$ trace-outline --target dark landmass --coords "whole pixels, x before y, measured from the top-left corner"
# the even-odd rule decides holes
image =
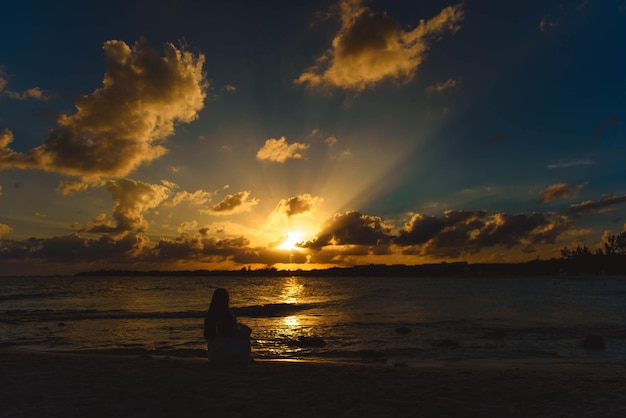
[[[461,262],[414,265],[384,265],[374,264],[342,268],[338,267],[308,270],[296,269],[279,270],[273,267],[254,269],[247,267],[237,270],[180,270],[172,271],[152,270],[148,271],[126,270],[102,270],[77,273],[76,276],[183,276],[218,276],[241,277],[284,277],[288,276],[317,277],[357,277],[370,276],[393,277],[431,277],[448,276],[471,277],[512,276],[573,276],[581,274],[626,275],[626,257],[598,260],[559,259],[543,260],[535,260],[523,263],[480,263],[470,264],[466,262]]]

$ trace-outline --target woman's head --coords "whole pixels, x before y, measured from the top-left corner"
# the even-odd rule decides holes
[[[229,295],[227,290],[223,288],[218,288],[214,291],[211,302],[210,310],[215,311],[223,311],[229,309]]]

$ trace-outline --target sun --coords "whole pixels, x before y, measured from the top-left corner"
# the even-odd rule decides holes
[[[289,231],[286,237],[282,243],[277,247],[280,249],[292,251],[298,248],[296,244],[302,241],[303,234],[299,232]]]

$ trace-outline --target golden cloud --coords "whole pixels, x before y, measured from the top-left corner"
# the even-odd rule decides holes
[[[330,48],[316,60],[316,64],[308,69],[294,81],[298,84],[305,84],[310,87],[337,88],[348,90],[361,91],[387,78],[407,82],[411,80],[424,59],[432,41],[446,32],[456,33],[460,27],[459,23],[463,18],[464,12],[461,4],[445,8],[436,16],[427,21],[422,20],[414,30],[404,31],[398,22],[384,12],[373,11],[362,5],[362,0],[343,0],[340,4],[342,27],[333,40]]]
[[[0,224],[0,238],[12,230],[8,225],[4,224]]]
[[[86,190],[90,186],[86,183],[80,182],[76,182],[61,180],[58,187],[56,189],[61,195],[66,196],[76,192],[78,192]]]
[[[178,205],[184,201],[188,201],[194,205],[205,205],[210,199],[213,193],[204,191],[204,190],[199,189],[194,192],[183,191],[179,192],[173,197],[172,201],[172,205],[174,206]]]
[[[264,146],[259,149],[256,155],[256,159],[282,163],[289,159],[302,159],[303,156],[301,152],[309,148],[309,145],[301,143],[295,143],[289,144],[284,136],[279,139],[270,138],[266,140]]]
[[[188,123],[196,119],[203,106],[208,84],[202,69],[205,56],[178,49],[168,42],[164,46],[164,57],[160,56],[142,41],[135,43],[132,48],[122,41],[112,40],[104,43],[106,70],[102,87],[76,101],[76,114],[59,116],[58,126],[47,135],[43,144],[25,153],[17,153],[7,147],[13,136],[5,130],[0,139],[0,170],[13,168],[46,170],[81,177],[86,181],[94,182],[103,177],[124,177],[143,163],[149,162],[165,154],[168,150],[158,143],[174,133],[174,124],[178,122]]]
[[[547,203],[559,199],[564,199],[575,198],[578,194],[581,189],[585,186],[585,183],[577,184],[572,184],[558,183],[549,186],[540,192],[539,203]]]
[[[0,98],[2,96],[17,100],[24,100],[31,99],[40,100],[44,101],[49,99],[48,94],[38,87],[34,87],[26,90],[20,93],[20,92],[9,90],[5,90],[8,83],[1,68],[0,69]]]

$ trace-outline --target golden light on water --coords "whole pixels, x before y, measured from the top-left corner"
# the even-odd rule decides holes
[[[300,322],[297,316],[295,315],[290,315],[292,316],[288,316],[283,319],[283,322],[286,327],[290,329],[296,328],[300,326]]]
[[[304,285],[300,283],[298,278],[294,277],[286,278],[280,295],[280,299],[282,303],[294,304],[298,303],[298,299],[302,296]]]

